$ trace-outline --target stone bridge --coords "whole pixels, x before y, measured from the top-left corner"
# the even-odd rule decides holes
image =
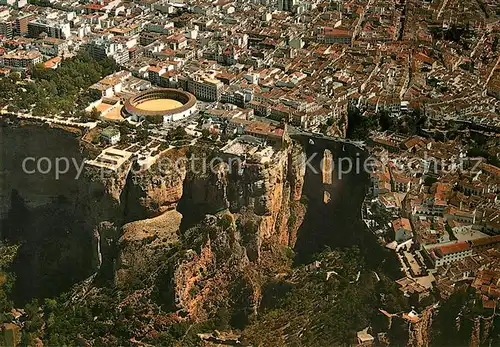
[[[328,136],[318,133],[309,132],[301,130],[296,130],[290,133],[290,137],[304,144],[309,144],[314,146],[319,149],[335,149],[339,147],[343,148],[343,150],[348,147],[355,147],[360,150],[364,150],[366,145],[364,141],[355,141],[339,137]],[[347,144],[348,146],[344,146]]]

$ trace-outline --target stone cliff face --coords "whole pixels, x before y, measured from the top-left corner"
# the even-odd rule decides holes
[[[145,171],[139,170],[129,161],[116,173],[105,173],[87,166],[81,179],[55,180],[47,176],[21,174],[19,162],[23,156],[66,156],[81,161],[84,157],[78,146],[56,144],[38,148],[18,139],[28,137],[24,133],[3,143],[6,153],[20,152],[18,156],[4,158],[2,169],[10,171],[6,185],[9,189],[2,191],[5,196],[3,212],[8,218],[3,231],[5,240],[22,244],[14,265],[18,278],[15,289],[21,294],[18,302],[28,301],[35,296],[54,296],[95,273],[113,281],[118,287],[132,293],[130,299],[155,300],[178,321],[188,318],[195,321],[202,321],[213,316],[220,308],[231,308],[232,326],[243,325],[251,314],[257,312],[262,296],[262,285],[269,279],[285,272],[289,263],[288,248],[293,248],[306,211],[302,198],[305,170],[305,153],[300,145],[291,142],[277,153],[271,163],[249,162],[239,171],[220,164],[212,171],[194,171],[184,160],[173,166],[178,158],[193,155],[192,150],[211,156],[204,148],[171,150],[158,164]],[[432,327],[432,309],[423,311],[420,321],[409,326],[408,346],[429,346]],[[474,319],[470,345],[475,346],[487,343],[492,329],[492,319],[479,317]],[[45,128],[28,131],[30,136],[47,136]],[[65,134],[63,140],[78,143],[76,139]],[[56,152],[62,146],[68,152]],[[7,144],[12,142],[16,148],[10,149]],[[61,279],[69,279],[61,285]]]
[[[159,265],[154,259],[160,260],[161,253],[171,248],[179,240],[179,229],[182,217],[180,213],[173,209],[153,218],[128,223],[123,226],[121,235],[118,241],[118,256],[116,261],[115,282],[119,285],[126,285],[132,282],[137,282],[142,281],[156,271]]]
[[[2,240],[6,244],[15,243],[20,245],[12,266],[16,276],[12,299],[21,306],[35,296],[48,297],[59,295],[60,291],[69,289],[73,284],[86,278],[92,272],[91,259],[91,232],[87,230],[82,202],[86,199],[81,191],[83,179],[77,179],[78,173],[75,166],[80,167],[85,157],[81,150],[76,135],[61,130],[39,125],[28,125],[24,126],[0,126],[0,145],[1,149],[0,162],[0,228]],[[66,158],[70,164],[67,172],[56,177],[55,164],[59,158]],[[41,160],[44,165],[38,171],[37,164]]]
[[[457,315],[453,320],[458,330],[455,332],[456,336],[450,336],[450,333],[444,335],[444,338],[448,344],[454,344],[462,346],[477,347],[487,345],[495,345],[496,334],[494,330],[493,332],[495,315],[487,316],[475,315],[473,314],[469,316],[470,312],[463,315]],[[433,340],[433,334],[440,328],[434,324],[433,319],[437,314],[433,307],[429,306],[422,312],[420,320],[416,323],[410,323],[408,331],[408,346],[417,347],[423,347],[443,344],[443,342]],[[457,342],[457,336],[459,337],[460,342]]]
[[[471,335],[471,340],[469,346],[472,347],[476,347],[486,345],[493,334],[492,333],[494,315],[488,317],[484,317],[480,316],[474,317],[473,321],[473,325]]]
[[[183,250],[181,255],[169,259],[172,277],[170,281],[173,305],[195,320],[203,320],[210,313],[210,305],[217,307],[216,302],[228,299],[237,292],[247,292],[240,305],[249,309],[242,317],[257,309],[260,298],[260,263],[273,264],[272,257],[283,258],[285,247],[293,247],[305,210],[300,203],[305,169],[303,165],[304,155],[300,146],[294,143],[278,152],[271,163],[261,163],[248,161],[242,169],[237,170],[221,163],[212,170],[200,171],[192,170],[188,163],[175,160],[189,154],[184,151],[170,151],[167,162],[162,162],[143,172],[138,172],[130,165],[117,175],[101,181],[103,194],[91,207],[100,221],[94,229],[96,244],[95,264],[106,264],[106,257],[113,259],[113,249],[116,249],[116,261],[104,267],[108,269],[113,268],[117,285],[125,286],[155,272],[158,249],[165,251],[178,243]],[[101,208],[115,211],[113,215],[100,213]],[[119,231],[115,227],[128,221]],[[173,161],[181,163],[176,168],[172,166]]]
[[[409,329],[409,333],[408,346],[417,347],[425,347],[430,345],[431,340],[431,336],[432,318],[433,312],[432,307],[429,307],[422,312],[420,319],[417,323],[411,323]]]
[[[183,192],[183,185],[186,175],[186,166],[181,160],[176,164],[176,160],[186,154],[184,149],[178,150],[171,150],[153,166],[147,170],[137,170],[133,167],[129,177],[128,188],[126,194],[127,213],[130,219],[140,219],[144,216],[158,215],[176,206],[177,202],[181,199]]]
[[[0,127],[0,146],[1,150],[0,159],[0,218],[5,218],[10,208],[12,190],[17,190],[29,209],[50,204],[55,197],[64,196],[73,202],[79,188],[75,179],[77,173],[73,162],[80,165],[84,158],[84,153],[81,153],[78,140],[75,135],[59,129],[50,129],[36,125],[19,127]],[[56,158],[67,158],[72,161],[67,173],[61,175],[56,180],[54,168]],[[49,160],[52,166],[48,172],[42,173],[37,170],[37,161],[44,157]],[[41,167],[45,171],[48,165],[46,160]],[[29,160],[24,162],[25,158]]]
[[[304,179],[306,171],[306,167],[305,165],[306,159],[306,155],[302,147],[294,144],[289,154],[289,160],[288,164],[289,170],[289,180],[292,187],[292,200],[296,201],[300,200],[304,183]]]
[[[91,236],[92,244],[92,269],[95,271],[100,270],[104,262],[104,267],[108,272],[112,271],[110,263],[114,256],[114,243],[119,234],[119,229],[123,222],[124,218],[124,206],[122,193],[125,189],[132,162],[126,162],[119,172],[113,173],[106,172],[92,167],[86,166],[83,179],[78,182],[80,186],[80,193],[78,197],[78,205],[80,206],[82,217],[86,225],[86,229]]]
[[[139,171],[127,161],[118,172],[111,173],[86,165],[79,175],[75,166],[83,165],[88,149],[72,134],[59,129],[49,129],[39,126],[24,126],[20,127],[2,127],[1,143],[4,150],[0,168],[10,174],[0,177],[2,202],[2,238],[9,242],[18,242],[23,244],[14,263],[17,272],[16,299],[21,305],[34,296],[55,296],[96,272],[110,279],[114,276],[117,264],[122,264],[119,255],[128,251],[137,240],[130,241],[122,253],[118,253],[123,224],[155,217],[173,208],[182,196],[185,173],[181,170],[173,170],[169,161],[164,166],[147,171]],[[23,160],[31,156],[35,161],[27,170],[36,169],[36,160],[47,157],[53,166],[57,158],[67,158],[70,162],[70,170],[56,179],[54,169],[47,174],[23,171]],[[178,158],[183,155],[182,150],[173,150],[168,153]],[[177,233],[179,228],[175,223],[176,218],[171,216]]]
[[[140,170],[130,161],[125,163],[118,172],[111,172],[88,166],[85,167],[84,177],[80,183],[80,206],[93,242],[93,268],[97,271],[103,264],[108,276],[113,274],[115,265],[112,264],[118,255],[116,247],[122,234],[127,234],[127,229],[121,230],[123,224],[139,221],[158,216],[164,212],[174,209],[183,192],[183,183],[185,176],[185,167],[175,171],[170,156],[178,157],[183,155],[183,151],[174,150],[149,170]],[[144,230],[151,224],[144,222]],[[146,238],[152,236],[145,233],[141,234]],[[159,224],[156,219],[155,225]]]
[[[180,258],[175,266],[175,270],[172,283],[175,289],[175,304],[192,318],[196,320],[202,320],[207,318],[208,310],[204,307],[207,302],[215,303],[229,297],[232,285],[242,274],[243,269],[250,264],[245,250],[240,243],[240,235],[234,226],[234,216],[228,213],[218,217],[209,215],[197,226],[188,230],[183,236],[184,242],[194,247],[187,250],[184,257]]]
[[[301,148],[295,145],[276,154],[274,162],[266,164],[248,162],[242,170],[232,170],[223,165],[203,178],[188,175],[188,186],[197,188],[189,193],[194,204],[203,200],[210,206],[214,206],[225,211],[204,219],[202,223],[186,231],[183,236],[186,245],[199,245],[199,249],[189,253],[189,257],[183,260],[177,269],[175,280],[177,304],[188,312],[191,317],[203,317],[203,307],[208,302],[215,302],[224,297],[230,297],[234,291],[247,294],[239,295],[242,307],[246,307],[249,311],[241,314],[246,315],[257,310],[261,295],[260,281],[263,275],[261,269],[266,267],[263,263],[269,262],[270,258],[278,257],[273,248],[293,247],[303,214],[297,212],[302,192],[304,170]],[[296,216],[293,222],[289,223],[291,213]],[[193,240],[193,234],[198,236]]]

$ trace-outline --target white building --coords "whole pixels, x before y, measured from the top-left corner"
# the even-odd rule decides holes
[[[101,132],[101,136],[104,141],[109,144],[113,145],[119,142],[120,140],[120,131],[117,129],[113,127],[107,127]]]
[[[126,45],[118,43],[112,41],[107,38],[99,38],[101,39],[94,40],[88,43],[87,48],[88,52],[94,59],[99,60],[103,59],[107,57],[112,58],[116,63],[120,65],[125,63],[129,61],[129,53]]]
[[[472,249],[471,245],[467,242],[451,242],[453,243],[428,245],[424,246],[425,252],[435,267],[441,266],[456,262],[461,260],[472,255]]]
[[[201,74],[197,74],[193,76],[186,76],[186,90],[193,94],[199,99],[207,101],[219,101],[222,93],[223,83],[219,80],[212,76]]]

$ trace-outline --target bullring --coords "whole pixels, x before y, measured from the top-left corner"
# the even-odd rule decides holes
[[[187,117],[193,114],[196,110],[196,100],[195,96],[188,92],[180,90],[164,88],[166,89],[153,89],[141,92],[128,99],[125,103],[122,112],[125,118],[131,117],[135,121],[140,121],[146,119],[157,121],[162,121],[166,123],[179,120]]]

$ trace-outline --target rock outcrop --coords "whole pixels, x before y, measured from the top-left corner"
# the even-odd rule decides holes
[[[183,192],[183,185],[186,175],[186,163],[182,160],[178,159],[185,157],[185,149],[175,150],[176,149],[166,152],[160,160],[147,170],[143,170],[133,167],[128,179],[128,188],[126,192],[127,206],[127,214],[130,219],[139,219],[143,216],[152,216],[157,215],[176,206],[177,202],[181,199]]]
[[[486,344],[491,337],[494,315],[488,317],[478,316],[474,317],[473,321],[473,325],[471,335],[471,340],[469,346],[472,347],[477,347]]]
[[[296,143],[276,152],[272,162],[264,163],[248,160],[243,167],[235,169],[222,162],[206,170],[198,171],[175,159],[188,154],[184,151],[172,151],[163,161],[144,172],[135,172],[133,167],[129,168],[125,184],[119,193],[113,189],[119,185],[111,180],[111,198],[119,205],[123,215],[123,221],[133,220],[123,226],[117,245],[115,280],[118,286],[124,286],[155,273],[159,249],[163,253],[176,244],[183,250],[177,256],[169,258],[171,275],[170,286],[176,308],[196,320],[204,320],[210,313],[210,307],[217,307],[216,302],[230,298],[237,285],[248,294],[241,306],[255,312],[260,300],[260,271],[256,270],[266,252],[266,263],[274,263],[269,257],[282,256],[285,247],[293,247],[297,232],[305,213],[305,208],[300,202],[305,171],[303,150]],[[190,223],[186,222],[190,214],[198,216]],[[174,162],[182,163],[175,167]],[[143,220],[148,216],[157,216]]]
[[[180,213],[175,210],[169,210],[159,216],[149,219],[132,222],[123,226],[122,230],[122,234],[118,242],[118,251],[117,268],[115,276],[115,282],[119,285],[125,285],[131,281],[136,281],[145,276],[150,276],[152,271],[155,271],[159,264],[153,261],[159,252],[164,252],[177,242],[179,237],[179,229],[182,217]]]
[[[417,347],[425,347],[430,345],[431,339],[431,334],[432,320],[433,310],[432,305],[423,311],[418,322],[410,324],[409,333],[408,346]]]
[[[147,292],[172,305],[169,309],[173,312],[185,312],[186,316],[195,320],[204,320],[224,300],[227,307],[236,306],[241,309],[239,316],[244,317],[256,311],[260,301],[262,278],[277,274],[273,269],[290,260],[288,247],[293,247],[305,212],[301,200],[305,168],[305,155],[301,146],[287,140],[281,148],[277,148],[270,162],[261,162],[260,158],[247,158],[243,167],[228,167],[228,157],[213,149],[194,146],[170,150],[154,165],[146,171],[136,167],[133,159],[124,163],[116,173],[87,165],[78,180],[71,179],[66,190],[54,189],[54,199],[63,192],[65,213],[73,221],[71,225],[61,219],[57,221],[68,246],[58,254],[53,254],[53,268],[61,267],[62,258],[68,266],[68,270],[80,271],[68,282],[68,286],[87,279],[112,280],[120,289],[148,288]],[[187,159],[193,157],[206,158],[205,164],[215,157],[223,156],[225,160],[212,168],[192,167]],[[86,158],[74,136],[75,145],[68,157]],[[78,260],[78,268],[73,267],[73,260]],[[36,253],[30,250],[26,256]],[[34,238],[33,247],[38,247]]]

